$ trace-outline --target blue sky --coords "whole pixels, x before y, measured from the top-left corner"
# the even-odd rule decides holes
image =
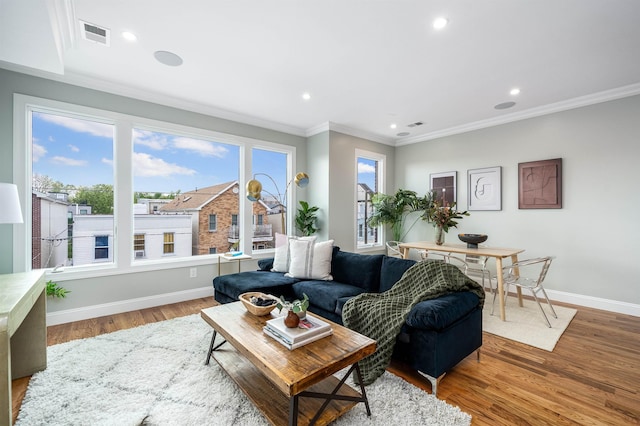
[[[239,146],[145,130],[135,129],[133,158],[134,180],[134,192],[184,192],[238,179],[239,175]],[[34,112],[32,122],[32,146],[33,174],[48,175],[55,181],[78,186],[90,186],[101,183],[113,185],[113,150],[114,126],[107,124],[50,114]],[[254,172],[268,173],[276,181],[281,193],[286,189],[286,154],[254,149]],[[260,179],[267,191],[278,193],[268,178]]]

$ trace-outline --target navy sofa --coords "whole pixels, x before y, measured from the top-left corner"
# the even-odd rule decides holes
[[[303,297],[303,293],[308,294],[310,301],[309,311],[342,325],[342,308],[347,300],[363,292],[384,292],[392,287],[415,261],[379,255],[365,255],[341,251],[335,246],[331,263],[334,281],[303,280],[289,277],[279,272],[270,272],[274,259],[261,259],[258,263],[260,270],[225,275],[214,278],[215,299],[222,304],[237,301],[240,294],[251,291],[258,291],[290,299]],[[433,393],[437,394],[437,385],[441,377],[463,359],[482,346],[482,311],[478,297],[471,292],[461,292],[418,303],[410,312],[396,343],[393,356],[425,375],[431,381]]]

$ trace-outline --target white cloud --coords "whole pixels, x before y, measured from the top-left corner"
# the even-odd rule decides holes
[[[167,177],[173,175],[186,175],[191,176],[196,174],[195,170],[183,167],[176,164],[167,163],[163,159],[157,158],[145,153],[134,153],[133,158],[133,170],[135,176],[146,177],[152,177],[156,176],[163,177]]]
[[[111,159],[106,158],[102,158],[101,161],[104,164],[106,164],[110,166],[113,166],[113,160]]]
[[[227,148],[219,144],[212,142],[182,137],[174,138],[174,147],[195,152],[202,156],[225,158],[228,152]]]
[[[55,156],[51,158],[52,163],[61,165],[77,167],[80,166],[85,166],[88,164],[87,161],[83,160],[78,160],[60,156]]]
[[[81,150],[78,147],[71,144],[68,145],[68,146],[71,151],[74,152],[78,152]]]
[[[359,162],[358,165],[358,173],[375,173],[376,171],[375,167],[369,164]]]
[[[34,142],[32,144],[32,161],[34,162],[38,162],[41,158],[45,156],[47,152],[46,148],[43,146]]]
[[[133,135],[134,143],[137,144],[146,146],[154,150],[163,150],[167,148],[169,144],[166,136],[153,132],[134,129]]]
[[[114,128],[112,125],[108,124],[85,120],[44,113],[39,113],[38,116],[45,121],[47,121],[77,132],[88,133],[95,136],[110,138],[114,136],[113,132]]]

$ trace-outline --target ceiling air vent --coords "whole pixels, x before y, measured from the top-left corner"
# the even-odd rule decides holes
[[[420,121],[413,123],[407,125],[407,127],[411,127],[411,128],[423,125],[424,123]]]
[[[110,45],[110,30],[84,21],[80,21],[82,28],[81,34],[84,39],[93,42],[108,46]]]

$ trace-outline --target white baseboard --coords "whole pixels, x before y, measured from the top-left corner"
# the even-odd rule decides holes
[[[640,305],[631,303],[593,297],[589,296],[545,289],[551,301],[557,301],[581,306],[608,311],[613,312],[640,317]]]
[[[48,313],[47,318],[47,325],[49,326],[126,312],[206,297],[213,296],[213,290],[211,286],[200,288],[122,301]],[[547,290],[550,300],[597,309],[640,317],[640,305],[576,294],[552,290]]]
[[[55,325],[126,312],[174,303],[205,297],[209,297],[213,296],[213,286],[199,288],[133,299],[67,310],[52,312],[47,314],[47,326]]]

